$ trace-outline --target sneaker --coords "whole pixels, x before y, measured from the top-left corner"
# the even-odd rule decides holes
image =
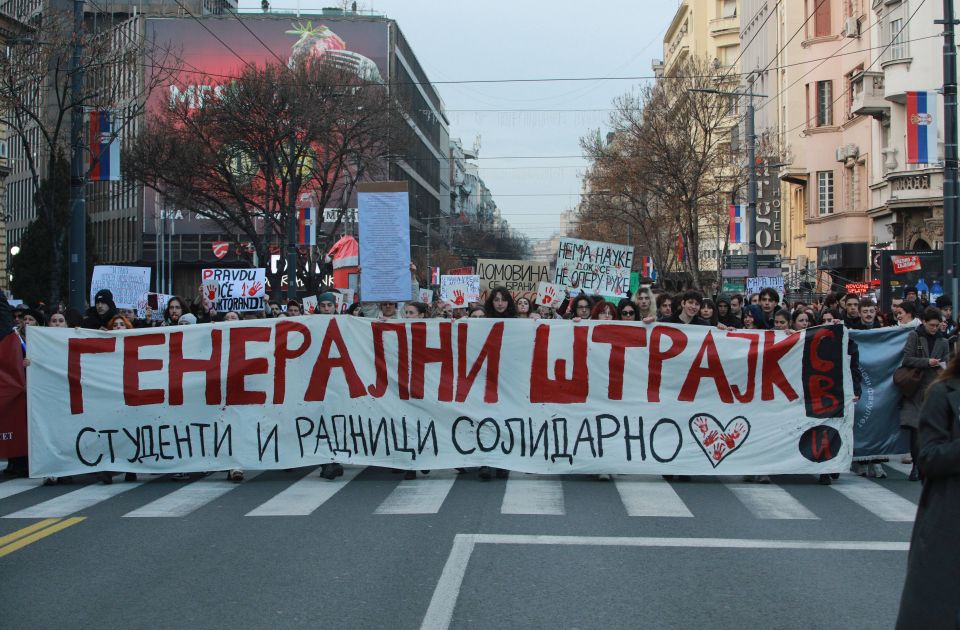
[[[57,485],[58,481],[59,481],[58,477],[45,477],[42,485],[46,486],[50,486]]]
[[[612,480],[612,478],[611,474],[597,474],[597,479],[601,481],[608,481]]]
[[[98,472],[97,475],[97,480],[105,485],[111,485],[113,482],[113,477],[112,473],[108,472]]]
[[[338,476],[334,468],[334,464],[322,464],[321,467],[321,471],[320,476],[325,479],[332,480]]]
[[[821,485],[831,485],[832,483],[830,475],[826,474],[820,474],[817,482]]]
[[[244,479],[244,471],[241,469],[233,469],[228,472],[228,480],[237,483],[241,483]]]
[[[872,464],[873,472],[873,477],[880,479],[887,478],[887,475],[883,466],[880,462]]]

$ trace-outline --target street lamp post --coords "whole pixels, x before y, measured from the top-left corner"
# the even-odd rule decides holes
[[[746,130],[747,156],[749,172],[748,189],[748,234],[749,238],[748,251],[748,277],[757,277],[757,248],[756,225],[757,183],[757,167],[755,155],[756,136],[755,131],[755,110],[753,101],[754,97],[766,97],[766,95],[754,93],[752,75],[748,78],[749,86],[748,92],[734,91],[724,91],[712,88],[692,88],[687,91],[694,92],[739,97],[748,97],[745,120]]]

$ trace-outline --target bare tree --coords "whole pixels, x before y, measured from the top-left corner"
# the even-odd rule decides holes
[[[226,232],[241,232],[263,262],[287,239],[288,222],[295,221],[300,196],[308,194],[310,207],[340,209],[335,223],[317,237],[317,245],[323,252],[342,223],[358,180],[383,174],[388,160],[409,143],[410,129],[395,99],[384,85],[365,80],[353,70],[319,59],[289,67],[279,64],[245,67],[239,77],[204,100],[188,99],[173,102],[149,115],[143,132],[124,160],[130,176],[159,191],[175,206],[185,207],[213,221]],[[301,282],[315,290],[316,268],[310,248],[299,248],[298,271]],[[278,291],[287,265],[282,257],[275,274],[268,269],[268,278],[274,291]]]
[[[586,178],[592,192],[587,203],[589,211],[611,221],[628,222],[636,231],[641,248],[650,252],[661,272],[673,268],[688,273],[693,287],[703,287],[704,277],[701,262],[701,239],[723,242],[729,224],[727,209],[733,191],[741,187],[742,170],[731,150],[731,130],[737,122],[728,97],[695,91],[717,88],[720,76],[706,60],[694,58],[680,65],[672,74],[662,77],[654,84],[616,98],[610,120],[613,136],[611,143],[589,135],[580,142],[592,164]],[[676,254],[681,237],[685,245],[682,259]]]
[[[84,33],[80,70],[84,73],[85,85],[78,97],[71,90],[71,56],[74,38],[72,14],[53,10],[39,12],[26,3],[16,3],[26,12],[17,18],[25,26],[21,35],[7,41],[6,54],[0,56],[0,121],[12,136],[11,157],[22,162],[15,165],[15,172],[27,171],[38,220],[43,221],[50,231],[49,254],[53,271],[50,279],[49,300],[54,304],[62,298],[63,287],[60,270],[64,269],[69,210],[57,190],[63,183],[44,187],[43,180],[57,172],[56,161],[70,155],[70,117],[74,108],[108,110],[115,114],[111,140],[118,137],[141,116],[151,92],[166,81],[169,72],[176,67],[169,50],[161,49],[144,40],[137,17],[107,24],[98,31]],[[161,69],[144,78],[143,68],[149,66]]]

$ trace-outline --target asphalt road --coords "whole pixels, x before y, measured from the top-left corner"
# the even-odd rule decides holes
[[[920,486],[907,481],[899,465],[890,465],[888,480],[869,480],[847,475],[828,488],[807,477],[781,477],[769,486],[704,476],[687,483],[618,476],[611,483],[580,475],[554,478],[515,474],[508,480],[480,481],[474,473],[437,472],[410,482],[387,470],[352,468],[336,483],[319,478],[315,469],[264,472],[240,484],[225,482],[223,472],[189,484],[158,476],[104,487],[87,478],[67,486],[41,487],[38,480],[0,481],[0,629],[81,628],[545,628],[891,628],[904,578],[906,550]]]

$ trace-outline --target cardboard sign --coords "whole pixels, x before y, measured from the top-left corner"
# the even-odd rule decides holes
[[[147,267],[140,267],[97,265],[93,271],[90,288],[90,304],[93,305],[96,293],[103,289],[107,289],[111,291],[115,305],[119,308],[130,309],[136,309],[141,297],[150,290],[151,269]]]
[[[219,312],[235,311],[236,312],[261,310],[266,289],[265,268],[214,268],[202,270],[202,289],[204,298],[214,303],[215,309]]]
[[[302,309],[304,313],[308,314],[312,314],[316,312],[318,304],[318,298],[315,296],[305,296],[302,301]]]
[[[562,302],[566,295],[566,289],[561,285],[545,282],[538,283],[535,303],[539,305],[553,308],[557,308]]]
[[[570,289],[577,289],[589,293],[615,297],[625,297],[630,286],[630,274],[633,262],[633,247],[608,243],[561,237],[557,257],[556,269],[554,282]]]
[[[784,280],[782,276],[773,276],[769,277],[746,278],[746,290],[748,294],[758,293],[765,288],[772,288],[776,290],[782,299],[784,296]]]
[[[480,294],[480,283],[479,276],[475,275],[442,275],[440,285],[440,298],[444,301],[458,308],[466,308],[470,302],[478,302]]]
[[[477,259],[477,274],[480,279],[481,297],[485,297],[493,288],[504,288],[511,292],[515,300],[521,297],[531,299],[535,296],[538,283],[543,282],[549,282],[551,278],[548,264],[544,262],[517,260]]]
[[[433,298],[433,290],[428,288],[419,290],[418,301],[428,305],[432,304]]]

